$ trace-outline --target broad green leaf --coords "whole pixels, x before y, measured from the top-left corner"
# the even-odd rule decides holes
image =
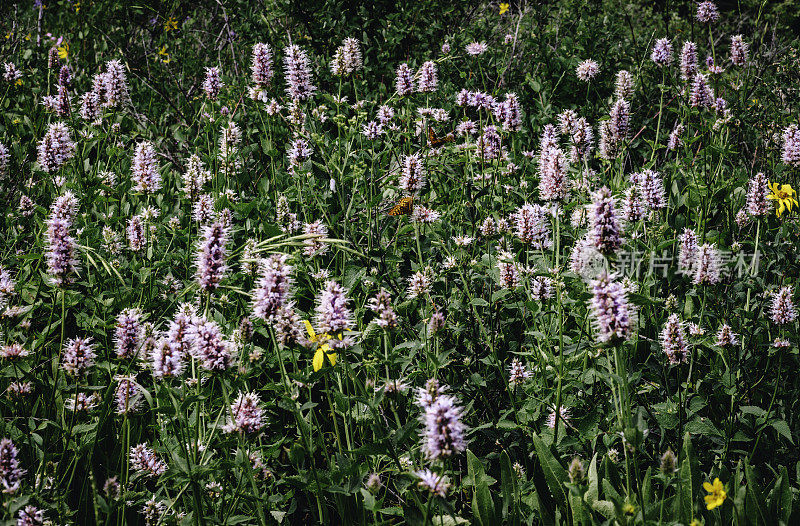
[[[534,431],[533,436],[533,442],[548,486],[559,506],[566,512],[568,507],[567,496],[564,485],[568,481],[568,476],[566,471],[555,458],[550,450]]]

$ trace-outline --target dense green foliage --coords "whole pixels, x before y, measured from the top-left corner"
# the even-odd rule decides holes
[[[785,135],[800,115],[800,18],[794,2],[721,1],[719,21],[698,22],[696,2],[568,1],[547,3],[281,1],[117,2],[84,0],[0,5],[0,62],[15,64],[22,76],[0,79],[0,142],[9,152],[5,170],[0,154],[0,439],[12,440],[24,476],[0,495],[0,520],[13,525],[33,505],[55,524],[697,524],[793,524],[800,520],[798,321],[775,322],[779,290],[797,296],[799,209],[745,213],[759,172],[771,183],[800,187],[800,163],[787,162]],[[207,366],[195,340],[176,376],[160,376],[153,362],[178,312],[193,312],[193,326],[217,324],[232,359],[220,371]],[[431,377],[448,386],[466,429],[465,447],[438,456],[425,446],[425,412],[416,393]],[[595,136],[589,155],[571,159],[569,133],[554,136],[565,158],[565,195],[547,200],[540,151],[547,124],[559,127],[566,109],[587,120]],[[269,257],[292,267],[290,293],[298,319],[299,339],[281,343],[281,328],[253,311]],[[622,242],[580,268],[579,245],[592,237],[602,186],[616,199]],[[68,225],[78,266],[64,285],[53,281],[54,202],[74,194],[78,208]],[[120,60],[127,78],[127,98],[100,108],[99,119],[83,119],[80,104],[111,60]],[[631,326],[605,339],[596,307],[600,268],[608,271],[630,308]],[[708,282],[680,270],[681,236],[687,227],[722,256],[721,279]],[[282,61],[292,43],[309,53],[316,94],[292,106]],[[699,69],[723,103],[691,104],[692,80],[681,79],[680,50],[686,41],[697,42]],[[226,271],[219,287],[203,286],[203,246],[214,224],[224,226]],[[640,191],[635,174],[657,171],[666,202],[624,222],[625,200]],[[64,122],[77,147],[65,164],[46,169],[39,146],[53,123]],[[515,92],[522,110],[518,131],[497,113],[458,102],[461,89],[491,95],[499,103]],[[416,71],[433,60],[439,76],[435,90],[397,95],[394,75],[401,62]],[[253,44],[269,43],[276,71],[261,101],[250,96]],[[322,325],[328,279],[343,286],[353,321],[329,332]],[[622,99],[629,108],[630,125],[613,155],[601,155],[598,138]],[[135,152],[144,141],[152,144],[161,181],[156,191],[137,191]],[[542,205],[546,243],[539,247],[520,232],[518,211],[527,203]],[[331,73],[332,58],[347,37],[358,38],[364,65],[346,76]],[[119,354],[120,313],[137,308],[142,320],[131,355]],[[249,432],[235,422],[235,398],[247,392],[258,396],[259,420]],[[429,223],[387,212],[407,195],[442,217]],[[79,375],[67,363],[75,338],[90,337],[96,357]],[[685,360],[669,360],[664,335],[674,313],[687,349]],[[154,476],[137,467],[130,448],[144,443],[165,466]],[[70,110],[60,117],[46,98],[58,95],[61,65],[68,65]],[[384,326],[371,298],[387,290],[399,322]],[[449,489],[438,496],[419,484],[423,468],[448,477]],[[427,176],[417,190],[402,181],[410,156],[418,156]],[[650,55],[659,38],[672,40],[672,64],[659,68]],[[188,192],[189,157],[196,155],[211,174]],[[741,34],[750,50],[745,65],[731,63],[731,36]],[[727,495],[711,510],[704,485],[719,478]],[[204,88],[207,67],[219,67],[223,86],[213,97]],[[384,104],[394,111],[375,139],[366,132]],[[134,382],[136,412],[118,404],[124,382]],[[596,60],[600,71],[587,82],[575,72],[586,59]],[[0,447],[0,483],[11,480],[10,452]],[[494,125],[503,144],[496,159],[484,144]],[[631,73],[631,91],[622,95],[615,83],[620,69]],[[485,41],[488,50],[472,57],[464,46]],[[530,374],[509,379],[515,362]],[[718,333],[725,324],[736,335],[732,342]],[[131,222],[142,224],[141,239],[131,236]],[[476,133],[456,132],[469,119]],[[330,357],[327,344],[347,341]],[[298,140],[310,151],[297,157]]]

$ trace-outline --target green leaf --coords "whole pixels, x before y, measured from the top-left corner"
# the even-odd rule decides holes
[[[518,494],[517,479],[514,473],[510,458],[505,450],[500,454],[501,478],[501,487],[503,503],[502,512],[502,518],[505,524],[518,524],[517,510]]]
[[[541,467],[544,473],[547,484],[553,495],[558,505],[562,507],[563,511],[567,513],[568,507],[567,496],[564,486],[568,479],[567,472],[556,459],[548,447],[544,443],[534,431],[533,436],[533,441]]]
[[[491,526],[495,524],[494,519],[494,507],[485,475],[485,470],[480,460],[469,450],[467,450],[468,473],[474,482],[474,486],[472,504],[473,515],[477,522],[483,526]]]
[[[790,443],[794,444],[792,437],[791,431],[788,424],[785,420],[778,420],[771,423],[772,427],[781,435],[785,437]]]
[[[688,458],[684,458],[679,471],[678,482],[677,497],[675,501],[676,510],[676,514],[679,520],[685,524],[689,524],[693,517],[693,493],[692,480],[691,463]]]
[[[597,454],[596,452],[589,464],[588,477],[588,489],[584,496],[587,503],[591,506],[599,499],[599,489],[597,467]]]
[[[756,478],[749,463],[745,460],[744,466],[746,483],[747,483],[745,504],[747,517],[750,524],[761,525],[774,524],[768,518],[764,505],[765,500],[763,493],[756,482]]]
[[[792,493],[790,485],[788,471],[785,466],[781,466],[780,477],[776,483],[775,490],[776,518],[783,523],[788,525],[792,509]]]

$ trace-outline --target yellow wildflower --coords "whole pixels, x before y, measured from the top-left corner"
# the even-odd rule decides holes
[[[170,18],[165,21],[164,26],[165,31],[168,32],[172,30],[176,30],[177,28],[177,21],[171,16]]]
[[[58,47],[58,54],[59,58],[63,59],[67,59],[69,54],[69,45],[66,41],[65,43]]]
[[[704,497],[707,504],[707,509],[710,510],[722,505],[727,496],[724,486],[719,478],[715,478],[713,484],[706,482],[703,483],[703,488],[710,494]]]
[[[320,344],[315,353],[312,363],[314,371],[319,371],[324,365],[324,360],[326,356],[333,367],[335,366],[337,358],[337,354],[331,351],[331,347],[325,342],[331,338],[329,334],[323,334],[317,335],[314,330],[311,324],[308,320],[304,320],[305,325],[311,342]],[[341,335],[339,335],[339,339],[342,339]]]
[[[509,3],[505,2],[499,4],[499,8],[500,8],[499,14],[502,15],[506,13],[509,9],[510,7]]]
[[[773,182],[768,185],[773,193],[767,196],[767,198],[777,201],[778,207],[776,211],[777,216],[780,217],[784,210],[791,211],[793,205],[797,206],[798,202],[795,198],[796,192],[790,185],[784,184],[779,187],[778,183]]]
[[[163,57],[159,59],[165,64],[170,62],[170,57],[167,51],[166,50],[166,45],[164,45],[158,52],[157,54],[161,57]]]
[[[16,86],[21,86],[23,84],[23,80],[24,79],[20,78],[16,80],[15,83]]]

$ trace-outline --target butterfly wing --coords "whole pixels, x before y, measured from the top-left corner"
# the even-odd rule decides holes
[[[403,197],[388,213],[389,216],[397,216],[410,214],[413,208],[413,197]]]

